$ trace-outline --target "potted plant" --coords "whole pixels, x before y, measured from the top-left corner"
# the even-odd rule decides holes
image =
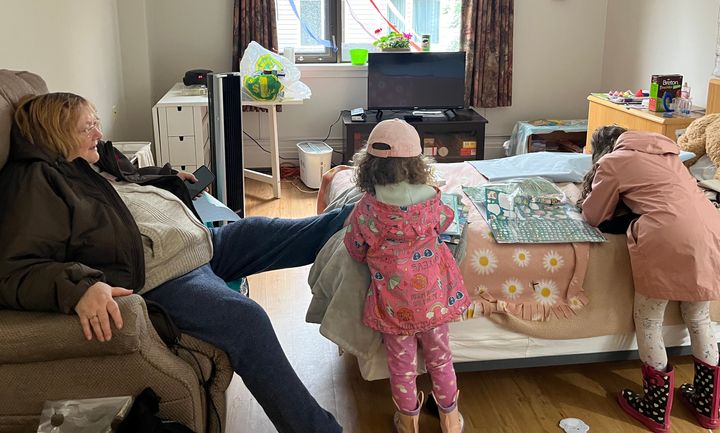
[[[379,48],[383,51],[410,51],[410,41],[413,35],[409,33],[402,33],[391,31],[386,35],[380,36],[373,43],[373,45]],[[382,29],[379,28],[374,31],[377,36],[381,33]]]

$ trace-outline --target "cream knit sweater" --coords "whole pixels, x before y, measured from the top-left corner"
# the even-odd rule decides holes
[[[126,182],[110,181],[133,216],[141,234],[145,261],[145,285],[138,293],[143,294],[170,280],[185,274],[209,262],[213,254],[212,239],[209,231],[173,193],[151,186],[143,186]]]

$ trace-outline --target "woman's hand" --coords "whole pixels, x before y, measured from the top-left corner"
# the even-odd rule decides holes
[[[194,174],[188,172],[180,171],[177,174],[178,178],[179,177],[184,181],[189,181],[192,183],[196,183],[198,180]],[[199,193],[199,194],[194,197],[193,196],[193,200],[198,198],[202,196],[202,192]],[[205,188],[204,191],[208,191],[208,188]]]
[[[98,282],[90,286],[75,306],[75,310],[80,319],[84,334],[87,340],[92,340],[93,332],[99,341],[103,342],[111,339],[110,317],[118,329],[123,328],[123,323],[119,307],[113,298],[133,294],[132,290],[119,287],[113,287],[103,282]]]
[[[189,181],[192,183],[197,183],[197,179],[192,173],[181,171],[180,170],[177,174],[178,178],[179,177],[184,181]]]

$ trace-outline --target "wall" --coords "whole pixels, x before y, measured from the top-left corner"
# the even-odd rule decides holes
[[[513,90],[513,107],[477,110],[489,120],[486,131],[486,158],[502,156],[501,143],[508,138],[515,123],[519,120],[542,118],[561,118],[570,119],[587,117],[586,95],[601,88],[601,81],[607,0],[516,0],[515,5]],[[366,71],[362,68],[353,68],[346,66],[308,66],[302,65],[302,81],[309,85],[313,93],[312,98],[302,106],[288,107],[279,115],[278,122],[281,133],[281,148],[285,157],[296,159],[295,142],[326,137],[329,127],[338,116],[340,110],[366,106]],[[267,125],[263,116],[256,114],[246,114],[244,118],[246,130],[263,144],[267,144]],[[253,143],[246,140],[246,164],[267,166],[267,158]],[[333,126],[328,143],[340,151],[342,142],[342,123]],[[336,153],[335,162],[340,161]]]
[[[713,72],[716,40],[718,36],[718,11],[720,0],[696,0],[685,2],[670,0],[608,0],[607,29],[605,36],[602,89],[649,89],[651,75],[681,73],[692,88],[692,96],[696,105],[706,106],[708,80]]]
[[[117,117],[113,115],[113,107],[124,107],[119,35],[116,17],[116,0],[76,0],[68,1],[25,0],[16,2],[5,1],[0,19],[0,55],[2,68],[33,71],[43,77],[51,91],[67,91],[82,95],[95,103],[102,121],[105,134],[111,138],[123,122],[123,117],[119,111]]]
[[[513,107],[479,110],[488,120],[486,147],[486,157],[496,157],[502,154],[500,147],[518,120],[540,118],[585,118],[587,110],[585,96],[601,87],[602,60],[607,0],[517,0],[515,6]],[[188,69],[207,68],[218,72],[230,70],[233,0],[198,2],[187,0],[129,0],[131,5],[119,7],[122,41],[125,47],[129,31],[141,46],[142,32],[147,32],[149,82],[143,82],[141,75],[146,71],[141,47],[139,55],[134,49],[124,52],[124,70],[128,77],[125,82],[130,108],[136,113],[149,112],[150,108]],[[323,139],[341,110],[366,105],[366,73],[364,69],[340,65],[326,67],[302,66],[302,80],[312,89],[313,97],[300,106],[286,106],[278,118],[281,154],[286,158],[297,158],[296,142]],[[266,115],[247,112],[243,117],[246,131],[265,147],[269,144],[269,133]],[[246,166],[269,166],[268,156],[246,137]],[[338,122],[333,128],[327,142],[339,151],[342,141],[342,125]],[[135,119],[131,130],[145,132],[145,140],[152,140],[152,132],[146,124]],[[142,19],[125,19],[121,12],[142,16],[141,3],[145,3],[146,27],[142,29]],[[149,86],[152,102],[148,105],[141,96]]]
[[[120,0],[117,6],[117,20],[120,31],[119,36],[120,40],[125,104],[120,110],[126,120],[123,130],[119,132],[118,137],[111,137],[116,140],[135,141],[152,141],[152,124],[151,109],[154,104],[152,97],[150,81],[150,63],[147,18],[145,0]]]
[[[0,43],[0,67],[31,70],[43,75],[51,89],[78,92],[94,101],[103,120],[106,137],[116,140],[152,140],[150,108],[188,69],[207,68],[217,71],[230,71],[233,0],[198,2],[187,0],[70,0],[62,2],[30,0],[6,3],[0,19],[0,38],[14,43]],[[713,70],[719,0],[697,0],[680,5],[672,0],[519,0],[515,1],[513,107],[479,110],[488,120],[486,157],[501,156],[500,146],[517,120],[545,117],[586,118],[586,95],[593,91],[621,88],[647,87],[652,73],[683,73],[692,86],[696,104],[705,105],[707,80]],[[297,158],[296,142],[324,138],[341,110],[365,105],[366,74],[363,68],[335,65],[328,67],[303,66],[303,81],[311,87],[314,96],[301,106],[286,106],[278,118],[283,157]],[[245,113],[244,120],[247,132],[267,146],[269,139],[267,120],[261,114]],[[247,139],[248,166],[268,166],[267,156]],[[328,142],[339,150],[343,136],[340,123],[333,126]],[[677,10],[664,38],[655,23],[664,21],[671,6]]]
[[[153,104],[159,100],[175,83],[182,81],[185,71],[193,69],[208,69],[218,72],[226,72],[230,70],[232,54],[232,38],[233,0],[198,1],[194,0],[140,0],[146,2],[147,16],[147,25],[150,65],[150,85]]]

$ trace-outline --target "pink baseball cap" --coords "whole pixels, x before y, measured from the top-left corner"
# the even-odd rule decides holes
[[[380,122],[374,127],[369,136],[367,142],[367,153],[374,156],[383,158],[392,157],[416,157],[422,154],[419,134],[413,126],[401,119],[388,119]]]

